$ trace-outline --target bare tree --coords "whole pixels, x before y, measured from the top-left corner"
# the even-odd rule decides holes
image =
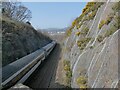
[[[27,22],[25,21],[30,21],[31,17],[32,19],[31,11],[26,7],[19,2],[2,2],[2,11],[3,15],[7,16],[9,18],[14,19],[20,21]]]

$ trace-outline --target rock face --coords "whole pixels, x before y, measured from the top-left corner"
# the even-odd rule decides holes
[[[52,41],[47,37],[43,35],[42,34],[37,32],[31,25],[25,24],[21,22],[14,21],[7,18],[4,18],[3,16],[2,21],[2,66],[6,66],[5,65],[10,63],[26,55],[31,53],[32,52],[33,52],[42,47],[50,42]]]
[[[64,43],[64,48],[65,48],[64,52],[63,57],[65,60],[69,60],[71,63],[72,74],[71,83],[71,87],[74,88],[82,88],[81,84],[84,86],[92,88],[116,88],[118,84],[119,79],[118,76],[118,54],[119,56],[118,49],[119,51],[118,47],[120,44],[118,41],[120,37],[118,37],[118,33],[120,33],[119,26],[119,22],[120,16],[118,16],[118,11],[117,4],[119,3],[115,3],[108,1],[103,3],[102,2],[98,2],[96,3],[92,2],[87,4],[85,10],[87,10],[83,12],[80,17],[77,18],[73,23],[71,27],[67,32],[68,37],[66,39]],[[83,77],[87,78],[86,83],[79,82],[77,81],[81,75]],[[91,15],[94,14],[96,15]]]

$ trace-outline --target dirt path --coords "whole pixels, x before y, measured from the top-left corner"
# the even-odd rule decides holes
[[[61,48],[59,44],[57,44],[53,51],[51,53],[47,58],[36,70],[28,79],[24,84],[30,87],[31,88],[59,88],[64,87],[60,85],[55,83],[55,78],[57,69],[58,63],[60,59],[61,52]]]

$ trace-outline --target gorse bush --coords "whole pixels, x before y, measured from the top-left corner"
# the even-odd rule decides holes
[[[70,61],[66,60],[64,60],[63,63],[64,67],[65,65],[69,65],[70,63]]]
[[[63,61],[63,62],[65,74],[66,76],[65,80],[67,84],[68,87],[70,87],[70,84],[72,75],[72,71],[70,67],[70,61],[66,60]]]
[[[87,15],[89,16],[89,19],[93,19],[95,16],[97,12],[97,10],[94,10],[91,14]]]
[[[77,44],[80,49],[81,50],[82,50],[86,47],[87,43],[92,39],[90,38],[84,38],[82,39],[77,41]]]
[[[88,2],[85,8],[83,9],[82,13],[86,14],[85,15],[89,13],[91,11],[91,7],[95,6],[96,2]]]
[[[80,24],[78,24],[76,25],[77,29],[81,28],[82,24],[81,22]]]
[[[82,25],[84,21],[87,21],[94,18],[95,17],[97,10],[103,3],[102,2],[88,2],[85,8],[83,9],[82,14],[78,17],[72,22],[72,25],[71,28],[69,30],[67,30],[66,34],[67,34],[67,36],[70,36],[72,32],[72,30],[76,26],[77,29],[81,28]],[[85,32],[83,32],[83,34],[86,34],[88,30],[88,29],[85,30]],[[87,15],[88,13],[89,15]],[[79,23],[81,23],[79,24]],[[90,12],[91,12],[91,13]],[[89,13],[90,13],[90,14]],[[101,26],[100,26],[101,27]]]
[[[106,22],[104,21],[106,20],[101,20],[101,22],[99,24],[99,28],[100,30],[103,26],[103,24],[104,26]]]
[[[81,77],[78,77],[76,81],[78,85],[79,84],[86,84],[87,83],[87,79],[83,76],[79,76]]]
[[[80,34],[80,32],[77,32],[76,35],[79,36]]]
[[[76,83],[79,85],[80,89],[87,89],[87,78],[84,76],[80,76],[76,79]]]
[[[69,71],[70,70],[70,66],[66,65],[65,64],[64,69],[65,71]]]
[[[86,35],[87,35],[87,34],[89,30],[89,28],[88,27],[84,27],[81,31],[81,34]]]

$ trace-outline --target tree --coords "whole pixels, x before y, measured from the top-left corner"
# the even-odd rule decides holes
[[[25,21],[30,21],[31,17],[32,19],[31,11],[26,7],[19,2],[14,2],[10,1],[12,2],[2,2],[2,14],[9,18],[14,19],[20,21],[27,22]]]

